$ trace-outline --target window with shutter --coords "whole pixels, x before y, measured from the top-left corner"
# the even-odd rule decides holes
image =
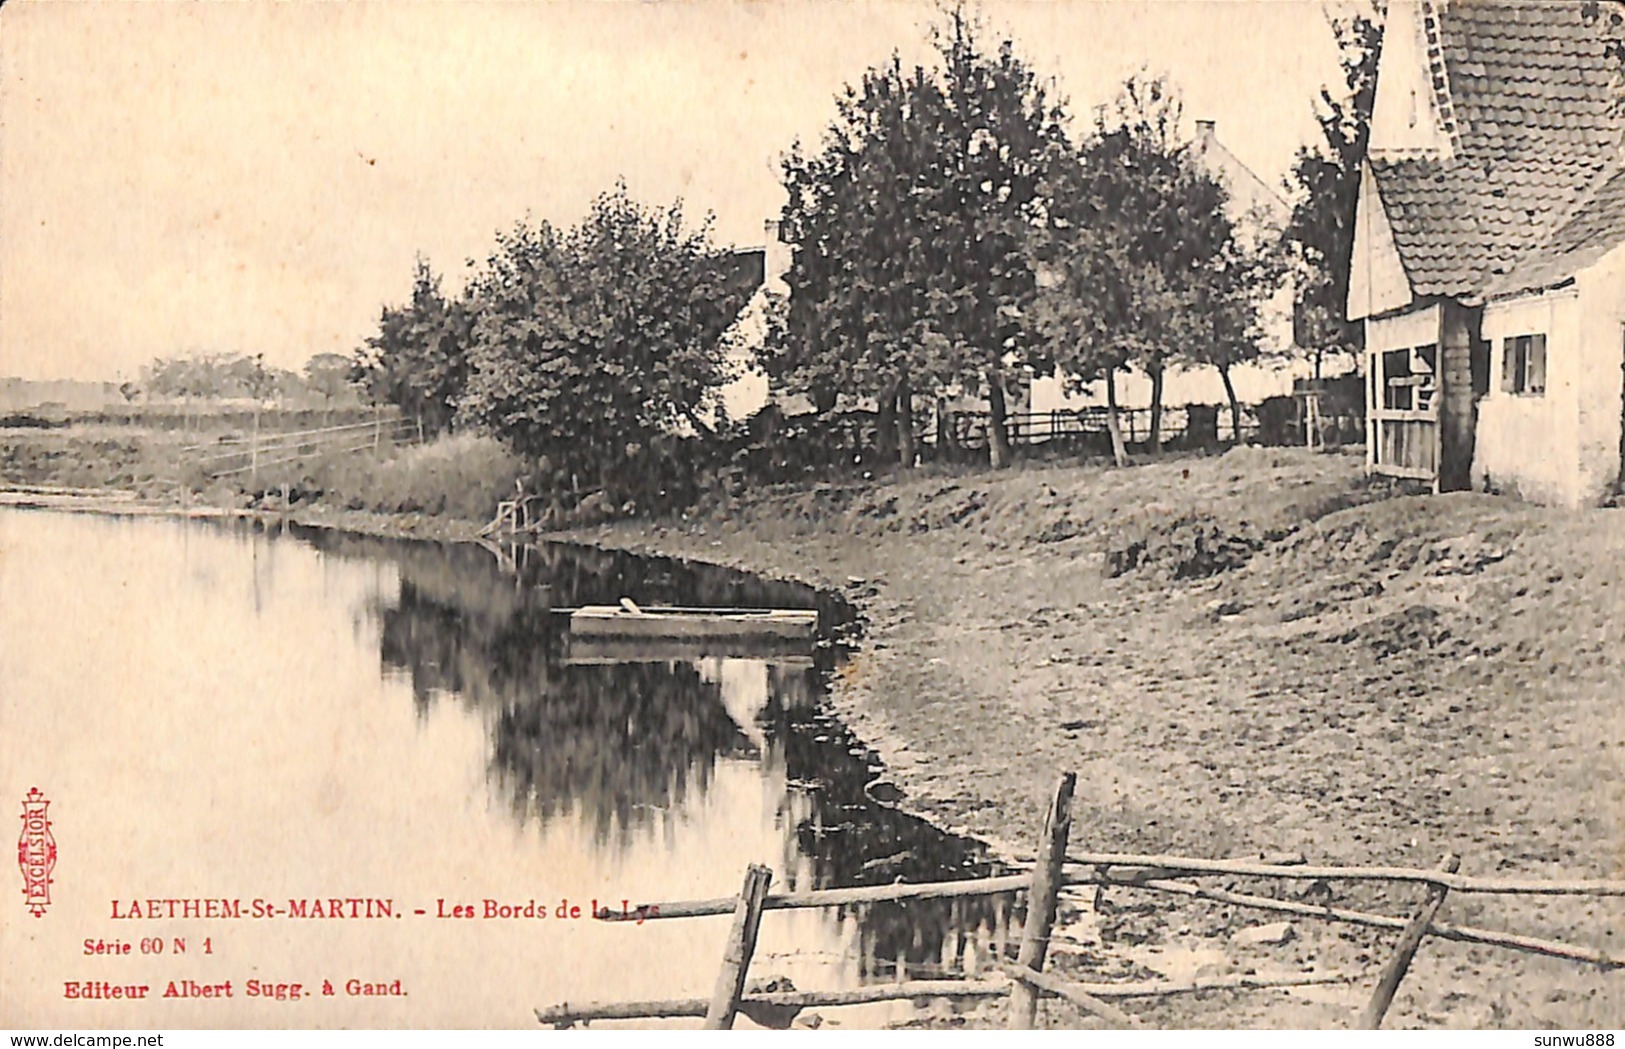
[[[1501,388],[1503,392],[1526,396],[1543,396],[1546,384],[1546,336],[1542,334],[1508,337],[1503,340],[1503,364]]]
[[[1546,385],[1546,337],[1543,333],[1528,337],[1529,344],[1527,354],[1525,393],[1536,396],[1544,395]]]

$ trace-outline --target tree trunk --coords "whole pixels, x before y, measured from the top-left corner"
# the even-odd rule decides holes
[[[1128,463],[1128,457],[1124,441],[1119,417],[1115,377],[1116,368],[1108,368],[1106,375],[1107,411],[1107,426],[1111,441],[1115,466],[1126,467]]]
[[[1229,366],[1220,366],[1218,370],[1229,402],[1232,424],[1233,443],[1239,446],[1242,442],[1241,433],[1240,406],[1229,372]]]
[[[900,380],[898,389],[896,422],[898,439],[899,461],[904,469],[911,469],[914,464],[916,450],[914,432],[913,393],[906,376]]]
[[[691,405],[684,404],[679,407],[685,417],[695,429],[696,436],[704,438],[712,438],[716,436],[715,430],[701,419]]]
[[[1007,417],[1003,377],[995,371],[988,374],[989,423],[988,428],[989,462],[992,469],[1002,469],[1010,462],[1011,452],[1006,424]]]
[[[1150,411],[1150,441],[1152,453],[1159,456],[1162,450],[1161,431],[1164,367],[1160,364],[1148,370],[1152,383],[1152,389]]]
[[[876,421],[875,447],[874,452],[879,462],[895,461],[898,453],[896,445],[897,385],[888,385],[882,392],[879,400]]]

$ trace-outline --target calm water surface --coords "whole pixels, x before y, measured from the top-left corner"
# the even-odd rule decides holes
[[[60,856],[47,917],[0,906],[0,1006],[18,1026],[532,1026],[532,1008],[562,1001],[709,996],[730,919],[724,917],[613,925],[553,917],[556,907],[735,895],[749,862],[772,866],[777,890],[972,876],[991,871],[978,846],[884,807],[871,757],[824,709],[824,682],[835,650],[698,658],[689,653],[572,651],[551,608],[632,596],[642,602],[815,608],[813,592],[714,569],[564,547],[488,549],[150,519],[115,519],[0,510],[0,786],[9,807],[34,785],[48,794]],[[1005,900],[768,913],[752,976],[788,975],[800,989],[830,988],[976,968],[1004,935]],[[285,909],[289,900],[331,897],[388,899],[396,916],[374,919],[115,920],[112,907],[150,898],[257,899]],[[65,1000],[67,981],[153,985],[147,1002]],[[439,910],[491,901],[544,906],[547,919],[436,918]],[[168,942],[164,956],[85,956],[85,939]],[[169,980],[234,984],[229,1000],[158,999]],[[907,1018],[909,1005],[824,1011],[854,1026]],[[304,986],[298,1000],[245,996],[248,980]],[[349,979],[402,986],[405,997],[347,997]],[[842,610],[824,606],[823,629],[837,628]]]

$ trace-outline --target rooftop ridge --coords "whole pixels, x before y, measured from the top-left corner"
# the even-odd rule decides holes
[[[1449,70],[1445,60],[1439,21],[1443,3],[1432,0],[1423,0],[1422,19],[1429,80],[1432,87],[1436,107],[1444,130],[1450,141],[1452,153],[1459,152],[1461,148],[1460,136],[1455,115]]]

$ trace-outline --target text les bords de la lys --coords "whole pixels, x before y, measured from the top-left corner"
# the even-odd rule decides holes
[[[631,921],[641,925],[646,919],[659,917],[659,905],[639,905],[634,907],[628,899],[602,905],[595,897],[586,910],[564,898],[550,909],[545,902],[533,899],[520,903],[507,903],[486,897],[479,904],[451,902],[438,898],[434,916],[440,918],[479,919],[577,919],[588,917]]]
[[[659,905],[633,905],[630,900],[601,901],[594,897],[586,907],[564,896],[555,904],[535,898],[518,901],[484,898],[475,903],[437,898],[433,907],[406,908],[388,897],[312,897],[281,900],[229,898],[176,898],[112,899],[111,918],[118,920],[145,919],[204,919],[223,920],[280,918],[303,919],[390,919],[410,915],[453,919],[526,920],[598,918],[639,923],[660,916]]]

